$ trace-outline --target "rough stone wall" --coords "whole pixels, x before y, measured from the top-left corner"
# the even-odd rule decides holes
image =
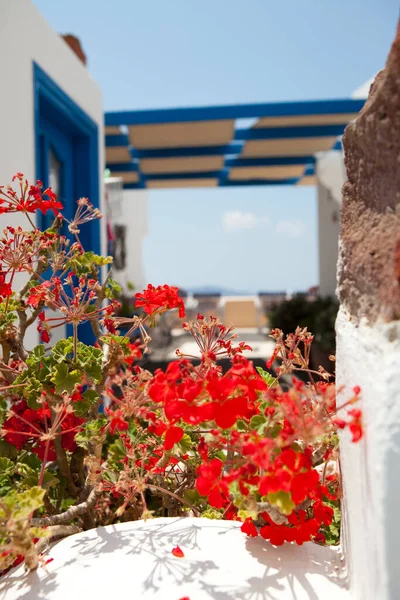
[[[343,140],[346,170],[348,179],[343,188],[340,267],[339,274],[339,297],[343,306],[357,319],[365,315],[371,324],[380,316],[386,321],[400,318],[400,27],[384,69],[376,78],[371,88],[370,95],[357,120],[346,128]]]

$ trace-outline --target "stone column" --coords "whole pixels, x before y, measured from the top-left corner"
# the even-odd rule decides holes
[[[338,288],[341,307],[337,323],[337,374],[338,390],[343,386],[348,389],[339,392],[339,405],[347,396],[352,386],[360,385],[362,389],[361,405],[364,415],[365,436],[362,443],[352,445],[344,435],[342,441],[342,464],[346,503],[344,510],[344,540],[353,597],[358,600],[392,600],[400,598],[400,572],[398,556],[400,536],[400,222],[400,28],[384,68],[373,83],[368,100],[356,121],[347,127],[343,140],[347,178],[343,191]]]

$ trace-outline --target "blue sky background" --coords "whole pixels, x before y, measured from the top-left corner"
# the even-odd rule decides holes
[[[186,106],[346,97],[383,67],[395,31],[399,9],[397,0],[260,0],[122,0],[69,0],[63,3],[52,0],[33,0],[35,4],[56,31],[78,35],[87,54],[89,71],[102,89],[105,110]],[[282,187],[252,187],[224,190],[166,190],[149,192],[149,235],[144,245],[145,268],[148,281],[188,286],[216,285],[248,291],[289,289],[300,291],[318,283],[316,202],[314,189]]]

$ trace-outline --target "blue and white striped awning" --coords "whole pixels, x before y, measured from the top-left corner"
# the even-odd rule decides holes
[[[106,150],[106,165],[112,176],[122,177],[126,189],[189,187],[219,187],[253,185],[315,185],[314,163],[316,153],[342,147],[339,140],[348,123],[356,117],[365,102],[359,99],[294,102],[175,109],[108,112],[105,116]]]

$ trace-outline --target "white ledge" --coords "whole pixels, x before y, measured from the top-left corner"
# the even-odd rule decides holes
[[[79,600],[83,598],[101,600],[123,599],[179,600],[187,596],[192,600],[344,600],[349,597],[338,550],[307,543],[300,547],[290,544],[277,548],[261,538],[247,538],[240,530],[240,522],[187,518],[182,519],[162,518],[145,522],[139,521],[104,527],[80,533],[54,544],[45,558],[53,559],[48,565],[26,575],[21,565],[0,579],[0,600]],[[170,552],[177,545],[183,550],[185,558],[177,558]]]

